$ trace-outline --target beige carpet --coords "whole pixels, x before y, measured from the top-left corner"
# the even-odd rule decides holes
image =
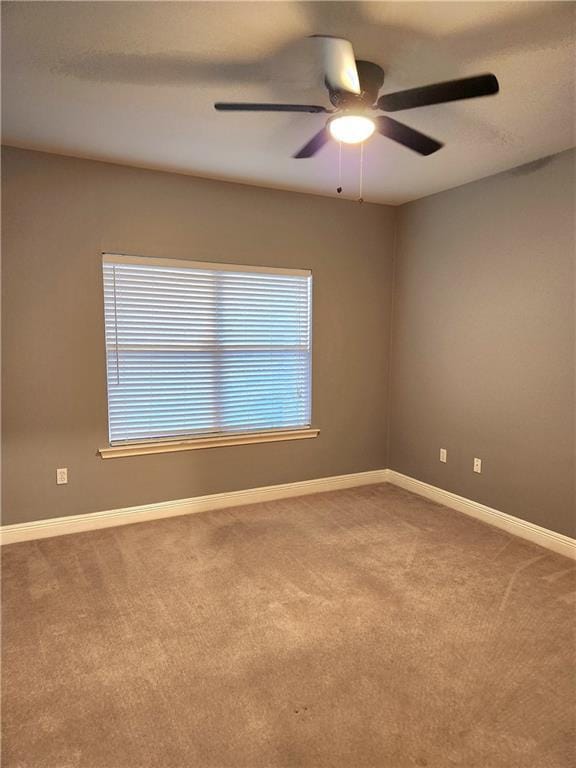
[[[380,485],[13,545],[4,550],[3,768],[413,768],[572,768],[576,765],[574,651],[575,568],[571,561],[398,489]]]

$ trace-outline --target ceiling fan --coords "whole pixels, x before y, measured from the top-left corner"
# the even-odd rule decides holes
[[[384,70],[375,63],[355,59],[352,45],[348,40],[324,35],[313,35],[322,41],[325,81],[333,109],[317,105],[249,103],[215,103],[215,109],[221,111],[290,112],[326,113],[331,115],[323,128],[310,139],[293,157],[298,159],[313,157],[331,138],[346,143],[362,143],[376,131],[382,135],[422,155],[430,155],[443,147],[442,143],[408,126],[385,115],[372,116],[373,111],[393,112],[453,101],[496,94],[499,90],[498,79],[491,73],[433,84],[378,96],[384,81]]]

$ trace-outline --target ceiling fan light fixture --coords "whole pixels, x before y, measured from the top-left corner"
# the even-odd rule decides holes
[[[329,124],[329,130],[331,135],[335,140],[350,144],[356,144],[361,143],[369,138],[375,132],[375,125],[374,121],[367,117],[362,115],[342,115],[331,120]]]
[[[349,40],[328,35],[311,35],[321,43],[324,60],[324,80],[332,107],[310,104],[240,103],[217,102],[214,106],[219,111],[321,113],[331,115],[318,132],[292,156],[296,159],[312,158],[332,139],[349,144],[362,144],[375,132],[422,156],[431,155],[442,148],[443,143],[385,115],[372,116],[374,110],[386,113],[497,94],[500,87],[496,76],[490,73],[416,87],[398,92],[378,94],[384,82],[384,69],[374,62],[356,59],[352,45]]]

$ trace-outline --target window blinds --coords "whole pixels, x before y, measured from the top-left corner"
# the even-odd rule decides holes
[[[311,404],[311,273],[303,270],[286,270],[106,255],[103,264],[110,444],[214,434],[264,431],[309,426]]]

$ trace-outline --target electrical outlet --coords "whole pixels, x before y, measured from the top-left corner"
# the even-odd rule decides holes
[[[440,462],[445,463],[447,462],[447,449],[444,448],[440,448]]]
[[[482,460],[479,458],[474,458],[473,471],[476,473],[481,473],[482,471]]]
[[[68,482],[67,468],[58,468],[56,471],[56,481],[58,485],[63,484],[67,484]]]

